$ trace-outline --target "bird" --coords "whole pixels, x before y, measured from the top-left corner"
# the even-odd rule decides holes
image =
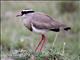
[[[40,51],[41,52],[44,45],[47,40],[47,37],[45,35],[48,31],[59,32],[62,30],[67,31],[71,29],[72,28],[63,23],[61,23],[57,21],[55,21],[57,20],[53,18],[46,14],[42,12],[37,12],[32,9],[25,9],[21,11],[20,14],[16,15],[16,17],[22,16],[20,17],[22,17],[22,21],[24,22],[22,22],[26,28],[32,32],[34,32],[40,34],[42,36],[41,39],[36,48],[35,51]]]

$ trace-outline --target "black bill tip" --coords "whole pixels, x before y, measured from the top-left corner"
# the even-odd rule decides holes
[[[20,15],[16,15],[16,17],[22,16]]]

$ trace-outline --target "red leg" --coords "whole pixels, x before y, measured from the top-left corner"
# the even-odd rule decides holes
[[[39,43],[38,44],[38,45],[35,50],[36,52],[38,48],[42,42],[44,38],[44,35],[42,35],[42,37]]]
[[[46,40],[45,36],[44,39],[40,48],[40,52],[41,51],[46,41]]]

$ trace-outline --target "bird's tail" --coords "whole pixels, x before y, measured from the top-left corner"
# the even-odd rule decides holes
[[[56,28],[54,29],[50,29],[51,31],[58,32],[60,31],[60,28]],[[66,30],[65,31],[71,30],[71,27],[66,27],[62,29]]]
[[[71,30],[71,27],[65,27],[64,30],[66,31]]]
[[[64,24],[61,24],[60,27],[62,27],[62,30],[66,31],[71,30],[71,27]]]

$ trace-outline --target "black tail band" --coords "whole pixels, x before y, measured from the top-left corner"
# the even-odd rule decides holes
[[[72,29],[70,28],[72,27],[67,27],[63,29],[67,31]]]

